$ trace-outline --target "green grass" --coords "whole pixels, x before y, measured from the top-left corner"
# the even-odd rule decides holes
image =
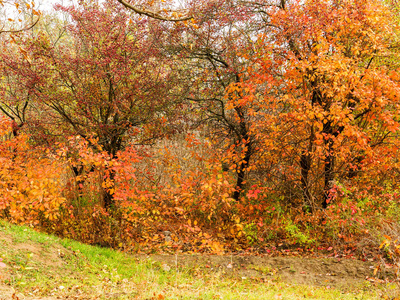
[[[0,220],[0,256],[8,267],[6,271],[10,274],[4,278],[0,278],[0,285],[8,285],[14,288],[17,292],[27,295],[31,294],[36,299],[41,296],[58,297],[76,296],[80,299],[379,299],[377,291],[365,291],[361,290],[348,292],[322,287],[291,285],[281,281],[277,278],[271,277],[267,280],[227,277],[220,272],[211,272],[200,266],[195,268],[176,268],[171,265],[169,270],[159,262],[148,259],[140,259],[134,256],[104,248],[95,247],[43,234],[26,227],[12,225]]]

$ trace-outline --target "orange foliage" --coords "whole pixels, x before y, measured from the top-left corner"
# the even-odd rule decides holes
[[[58,175],[63,168],[63,163],[45,155],[43,149],[32,149],[29,144],[28,136],[22,135],[12,139],[9,139],[11,124],[3,119],[0,122],[0,135],[3,136],[3,140],[0,144],[1,161],[0,178],[0,193],[2,196],[0,200],[0,206],[3,216],[14,222],[44,226],[51,226],[51,222],[58,218],[65,201],[59,188],[62,178]]]
[[[230,138],[228,129],[206,138],[201,131],[161,141],[151,146],[126,146],[113,157],[101,147],[99,141],[73,137],[55,146],[56,152],[31,146],[28,135],[22,133],[14,138],[6,137],[0,143],[0,213],[13,222],[33,224],[55,233],[89,243],[136,251],[195,251],[220,253],[253,247],[265,247],[267,242],[276,241],[305,246],[338,240],[348,242],[356,240],[365,232],[364,227],[400,202],[397,184],[399,177],[399,104],[400,78],[392,38],[398,31],[398,25],[393,22],[391,11],[377,1],[367,0],[343,1],[336,5],[329,0],[294,1],[287,9],[271,9],[271,21],[275,29],[267,34],[259,34],[251,68],[242,71],[247,75],[225,89],[224,113],[235,121],[243,131],[241,140]],[[3,137],[10,133],[11,123],[1,119],[0,132]],[[103,192],[113,196],[112,209],[105,210]],[[164,117],[144,128],[151,133],[164,123]],[[244,180],[240,185],[240,196],[236,200],[239,172]],[[248,52],[241,54],[244,60],[251,56]],[[74,167],[80,171],[74,175],[71,171]]]

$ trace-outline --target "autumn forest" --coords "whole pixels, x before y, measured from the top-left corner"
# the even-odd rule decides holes
[[[188,1],[181,5],[169,0],[124,1],[120,0],[80,1],[74,5],[56,4],[51,12],[42,11],[34,2],[2,0],[0,4],[0,165],[0,217],[12,223],[29,225],[39,230],[91,244],[133,252],[194,252],[220,254],[242,251],[264,252],[282,245],[301,249],[321,248],[350,249],[360,258],[382,248],[389,259],[400,259],[400,186],[400,3],[395,0],[210,0]]]

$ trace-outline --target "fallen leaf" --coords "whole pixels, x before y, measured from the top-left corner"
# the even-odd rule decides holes
[[[15,293],[12,295],[12,299],[15,300],[19,300],[19,298]]]
[[[163,263],[162,268],[164,271],[169,272],[171,269],[171,267],[166,264],[164,264]]]

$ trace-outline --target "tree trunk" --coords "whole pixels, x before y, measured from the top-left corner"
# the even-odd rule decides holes
[[[92,167],[90,169],[85,171],[84,166],[81,162],[80,164],[73,166],[72,165],[72,170],[75,176],[76,185],[78,190],[78,197],[81,197],[83,193],[83,186],[86,180],[88,175],[92,172],[94,172],[94,166],[90,166]]]
[[[335,155],[333,147],[334,143],[334,139],[338,137],[339,134],[343,131],[344,127],[342,126],[335,130],[332,125],[331,121],[327,121],[323,127],[323,134],[327,137],[325,141],[325,145],[327,149],[327,153],[323,163],[325,163],[324,170],[324,184],[322,206],[325,210],[327,207],[330,200],[330,192],[334,178],[335,159]]]
[[[122,136],[123,132],[119,132],[117,135],[115,132],[109,142],[102,145],[105,150],[111,158],[115,158],[118,151],[121,150],[122,146]],[[110,211],[113,207],[115,203],[114,198],[114,194],[112,191],[111,193],[109,188],[103,188],[103,199],[104,207],[106,211]],[[115,171],[110,168],[106,171],[109,173],[109,180],[114,183],[115,175]]]
[[[114,194],[109,191],[111,190],[107,188],[103,188],[104,195],[103,198],[104,203],[104,207],[106,211],[110,211],[114,204]],[[115,171],[111,170],[109,170],[110,176],[109,174],[109,179],[110,181],[114,181],[115,175]]]
[[[252,153],[252,151],[250,143],[246,143],[246,147],[245,154],[243,161],[239,165],[237,169],[237,175],[236,188],[232,198],[237,201],[239,200],[244,184],[244,180],[246,172],[247,167],[248,168],[250,160]]]
[[[322,206],[325,210],[327,208],[329,200],[330,200],[330,191],[332,187],[332,183],[334,178],[334,162],[335,160],[333,154],[329,151],[332,151],[328,148],[329,153],[327,155],[325,159],[324,176],[324,190]]]
[[[308,176],[309,172],[311,168],[311,157],[309,152],[306,152],[301,155],[300,161],[301,173],[301,185],[303,189],[305,203],[309,203],[311,208],[312,201],[312,197],[309,189]]]
[[[252,145],[250,140],[250,136],[246,124],[245,115],[243,109],[239,106],[235,106],[235,110],[239,118],[239,130],[240,136],[238,137],[240,141],[245,141],[244,150],[244,156],[242,161],[238,163],[237,172],[237,178],[235,191],[232,197],[234,200],[239,201],[241,193],[243,189],[244,184],[244,180],[246,173],[246,171],[249,165],[250,159],[253,153]]]
[[[311,153],[313,149],[314,139],[314,129],[312,125],[311,124],[308,149],[303,151],[300,158],[301,178],[301,184],[303,191],[304,203],[308,203],[312,211],[313,209],[313,198],[311,193],[310,188],[309,178],[308,178],[311,168],[312,160]]]

